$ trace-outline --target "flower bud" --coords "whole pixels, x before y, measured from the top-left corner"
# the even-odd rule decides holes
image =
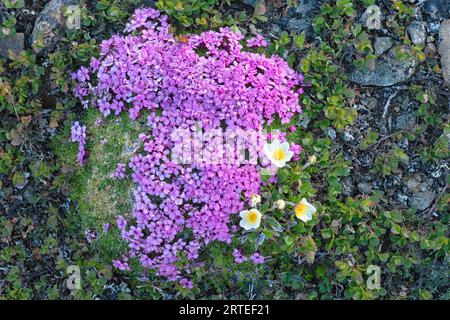
[[[276,208],[282,210],[285,208],[286,204],[287,203],[283,200],[282,199],[275,201],[275,203],[274,203]]]
[[[250,200],[251,206],[254,207],[259,203],[261,202],[261,196],[257,194],[252,194]]]

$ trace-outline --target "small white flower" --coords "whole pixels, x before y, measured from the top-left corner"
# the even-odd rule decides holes
[[[252,194],[250,200],[251,206],[254,207],[259,203],[261,202],[261,196],[257,194]]]
[[[246,230],[256,229],[259,228],[261,220],[261,213],[256,209],[252,209],[250,210],[245,210],[240,212],[240,216],[242,219],[240,222],[240,226]]]
[[[274,202],[276,208],[280,210],[283,210],[285,208],[286,204],[287,203],[283,200],[281,199],[276,201],[275,200],[275,204]]]
[[[306,223],[307,222],[311,220],[313,215],[316,211],[316,208],[311,204],[304,198],[300,201],[300,202],[296,204],[294,210],[296,217]]]
[[[275,166],[280,168],[285,166],[286,162],[287,162],[293,157],[293,152],[289,150],[289,143],[287,142],[280,143],[279,139],[275,139],[269,144],[264,144],[264,151],[266,155],[269,159]]]

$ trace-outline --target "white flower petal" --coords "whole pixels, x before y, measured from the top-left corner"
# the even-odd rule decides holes
[[[248,210],[244,210],[239,213],[239,214],[241,218],[245,218],[247,216],[248,212]]]
[[[289,147],[290,147],[288,142],[286,141],[282,143],[281,142],[280,147],[281,149],[286,152],[289,151]]]
[[[316,213],[317,209],[312,205],[313,204],[307,203],[309,211],[309,213],[310,211],[312,215]]]
[[[263,148],[265,155],[270,158],[272,155],[272,145],[270,144],[265,144]]]
[[[248,223],[246,220],[242,219],[239,224],[240,226],[246,230],[250,230],[252,228]]]
[[[259,227],[260,223],[260,221],[257,221],[257,222],[253,224],[248,221],[244,219],[243,218],[240,222],[240,226],[244,228],[246,230],[257,229]]]
[[[277,149],[280,147],[280,141],[278,139],[274,139],[271,144],[272,146],[272,150]]]
[[[281,161],[273,160],[272,162],[276,167],[280,168],[284,167],[286,163],[285,161]]]
[[[288,150],[286,153],[286,161],[290,161],[294,154],[292,151]]]
[[[305,215],[300,216],[299,219],[304,222],[307,223],[308,221],[308,219],[307,214],[303,214]]]

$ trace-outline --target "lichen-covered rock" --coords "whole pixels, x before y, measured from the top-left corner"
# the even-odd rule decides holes
[[[8,36],[0,40],[0,56],[7,57],[8,59],[9,55],[10,50],[14,55],[18,55],[23,51],[24,47],[24,34],[22,33],[16,33],[16,34],[12,36]]]
[[[422,21],[414,21],[408,26],[407,31],[410,38],[413,44],[417,45],[421,45],[425,44],[426,39],[427,35],[426,30],[426,23]]]
[[[35,53],[47,53],[52,50],[53,50],[58,40],[60,40],[63,35],[66,28],[66,24],[67,20],[64,16],[64,8],[70,5],[75,5],[79,4],[80,0],[51,0],[44,8],[37,18],[34,27],[32,34],[32,42]]]
[[[393,39],[390,37],[379,37],[375,39],[374,43],[374,47],[375,53],[377,56],[381,56],[381,55],[392,47],[394,42],[393,43]]]
[[[441,23],[439,31],[439,36],[440,40],[439,47],[439,53],[441,57],[441,61],[443,77],[446,83],[450,86],[450,18]]]
[[[421,211],[424,210],[429,207],[436,197],[436,196],[433,192],[429,191],[423,191],[425,192],[420,192],[414,193],[412,197],[409,200],[409,206],[415,208],[416,208]]]
[[[317,0],[300,0],[297,7],[293,11],[291,18],[288,22],[287,26],[286,26],[289,31],[293,32],[300,33],[304,31],[311,31],[312,22],[321,5],[321,1]]]
[[[370,70],[353,70],[349,75],[349,80],[360,85],[366,85],[385,87],[394,85],[410,78],[414,74],[417,64],[417,60],[412,53],[406,60],[399,60],[396,56],[396,48],[392,48],[385,56],[376,59],[374,68]],[[399,48],[399,50],[410,52],[410,47],[404,46]]]
[[[376,30],[381,29],[382,25],[381,23],[382,15],[380,8],[376,5],[370,5],[365,11],[362,15],[361,17],[361,21],[364,25],[364,26],[370,30]]]
[[[429,14],[432,18],[436,19],[441,17],[446,18],[448,17],[449,10],[449,6],[450,4],[448,0],[426,0],[423,5],[422,9],[425,13]]]

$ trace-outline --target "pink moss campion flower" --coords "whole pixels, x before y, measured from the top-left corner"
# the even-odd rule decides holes
[[[302,146],[298,144],[292,143],[291,142],[290,149],[293,153],[293,156],[292,160],[294,161],[298,161],[299,160],[299,156],[302,151]]]
[[[100,65],[100,61],[94,57],[92,58],[91,59],[90,64],[90,68],[91,72],[95,72],[99,69]]]
[[[234,249],[233,252],[234,261],[236,264],[240,264],[244,262],[248,261],[248,258],[243,255],[240,250],[236,249]]]
[[[182,278],[179,282],[183,287],[187,289],[191,289],[193,288],[193,284],[192,281],[191,281],[186,278]]]
[[[263,264],[265,262],[265,258],[259,253],[258,252],[254,253],[254,254],[250,256],[250,260],[254,263],[253,264],[257,265],[258,264]]]
[[[126,176],[125,172],[126,168],[126,165],[123,163],[119,163],[115,171],[111,173],[110,177],[111,179],[115,179],[120,180],[125,178]]]
[[[178,41],[171,32],[167,17],[152,9],[138,9],[125,28],[126,35],[115,35],[100,44],[100,57],[92,59],[88,68],[81,68],[73,76],[75,80],[74,94],[85,105],[97,108],[105,116],[115,116],[127,111],[132,120],[137,119],[144,109],[148,111],[148,131],[139,136],[144,149],[132,156],[128,165],[135,185],[133,210],[127,218],[117,217],[116,224],[128,248],[122,259],[114,261],[114,266],[122,270],[130,270],[129,261],[138,261],[143,267],[156,270],[156,274],[189,287],[193,286],[187,279],[192,261],[198,259],[200,250],[213,241],[231,242],[230,217],[244,210],[245,201],[253,194],[259,194],[262,183],[259,165],[244,159],[238,163],[222,163],[212,161],[224,151],[214,144],[199,163],[188,165],[174,161],[171,154],[177,142],[172,134],[175,128],[186,131],[188,136],[193,135],[198,125],[203,131],[228,129],[261,132],[265,126],[278,118],[285,125],[301,110],[298,91],[303,84],[303,77],[289,66],[282,58],[243,51],[242,35],[232,31],[227,27],[190,36],[186,41]],[[259,36],[250,41],[249,46],[262,46],[266,40]],[[179,266],[180,255],[188,258],[185,266]],[[262,142],[256,149],[263,153]]]
[[[267,42],[262,35],[259,34],[255,37],[251,38],[247,40],[247,46],[250,47],[265,47],[269,44]]]
[[[117,260],[113,260],[113,266],[118,269],[124,271],[130,271],[131,269],[128,263],[126,262],[122,262]]]
[[[71,141],[74,142],[78,142],[79,146],[78,152],[77,159],[80,165],[83,165],[86,161],[87,157],[87,153],[85,148],[86,144],[86,126],[81,126],[79,122],[75,121],[72,125],[71,130]]]

